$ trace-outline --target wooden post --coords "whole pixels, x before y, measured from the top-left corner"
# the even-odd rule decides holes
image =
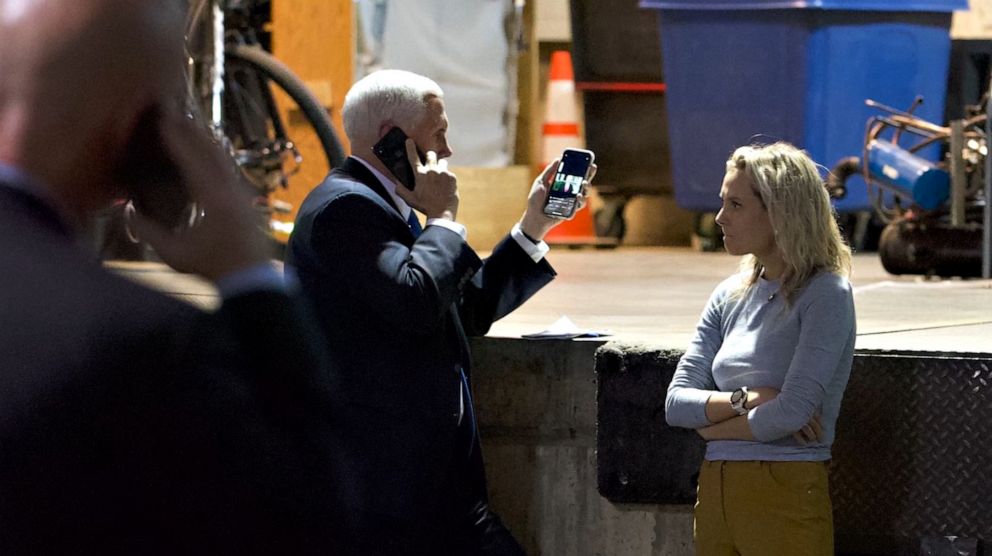
[[[537,164],[539,144],[540,113],[538,105],[539,73],[539,47],[534,30],[534,1],[526,2],[524,9],[523,36],[526,49],[519,53],[517,62],[518,66],[518,117],[513,157],[515,164],[532,165]],[[515,40],[514,36],[509,40]]]
[[[272,51],[276,57],[290,67],[295,74],[300,77],[328,110],[347,154],[349,150],[342,126],[341,109],[345,94],[353,82],[354,46],[354,25],[353,0],[272,0]],[[296,141],[304,159],[299,172],[290,178],[288,189],[278,191],[274,197],[293,206],[292,214],[280,215],[276,219],[285,222],[292,222],[299,206],[309,191],[321,181],[328,171],[318,138],[309,130],[299,110],[288,108],[291,104],[287,97],[280,93],[277,98],[283,118],[287,123],[289,137]]]

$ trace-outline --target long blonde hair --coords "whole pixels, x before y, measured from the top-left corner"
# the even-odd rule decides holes
[[[753,145],[738,148],[727,161],[727,172],[744,172],[768,214],[777,246],[785,262],[779,292],[790,306],[808,280],[823,270],[846,276],[850,274],[851,250],[842,238],[836,220],[836,215],[815,162],[803,151],[787,143],[778,142],[770,145]],[[744,292],[756,283],[765,268],[754,255],[746,255],[741,262],[741,270],[746,276],[739,293]]]

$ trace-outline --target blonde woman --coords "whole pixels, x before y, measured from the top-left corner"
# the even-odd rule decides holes
[[[850,268],[850,250],[842,241],[830,202],[815,163],[802,151],[783,142],[771,145],[741,147],[730,156],[720,194],[723,203],[717,218],[729,254],[743,256],[741,272],[718,285],[703,312],[694,338],[678,366],[666,396],[666,419],[670,425],[694,429],[708,442],[700,472],[694,526],[696,555],[833,555],[832,510],[828,492],[827,467],[842,396],[850,374],[855,341],[855,317],[851,287],[846,277]]]

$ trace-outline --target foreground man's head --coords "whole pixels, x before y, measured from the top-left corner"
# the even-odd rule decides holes
[[[115,174],[141,116],[151,109],[177,105],[184,93],[183,58],[184,2],[175,0],[0,0],[0,88],[0,161],[24,170],[44,185],[67,216],[79,220],[121,194],[121,182]]]

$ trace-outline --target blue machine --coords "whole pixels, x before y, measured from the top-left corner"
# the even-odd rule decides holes
[[[967,107],[968,116],[945,127],[911,114],[922,99],[917,99],[908,111],[897,110],[870,100],[865,104],[889,113],[870,118],[867,123],[861,157],[850,156],[839,161],[828,176],[827,188],[835,198],[843,198],[846,192],[845,181],[852,176],[861,175],[866,178],[875,211],[887,224],[879,236],[878,249],[883,267],[890,273],[970,277],[979,275],[982,260],[983,226],[978,216],[986,202],[978,185],[988,152],[988,136],[984,130],[988,117],[982,108]],[[921,156],[922,150],[946,147],[947,154],[943,163],[934,163]]]
[[[950,186],[950,176],[946,170],[937,167],[934,163],[919,157],[891,142],[875,140],[868,145],[866,158],[869,172],[878,183],[889,188],[896,194],[926,210],[934,210],[942,206],[949,196]]]

